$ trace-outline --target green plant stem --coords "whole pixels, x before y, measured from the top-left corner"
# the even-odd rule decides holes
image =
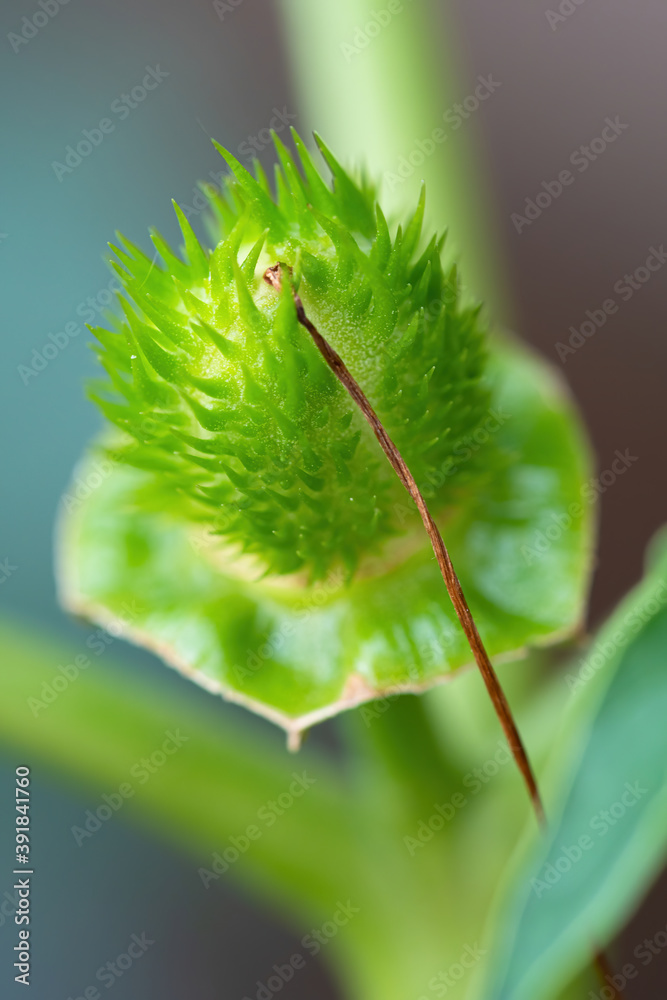
[[[451,4],[425,9],[424,3],[406,3],[366,46],[353,53],[346,47],[357,42],[378,6],[373,0],[338,0],[335,4],[307,0],[281,0],[285,32],[302,117],[350,161],[367,167],[371,176],[384,177],[382,200],[390,212],[416,199],[422,178],[427,182],[429,222],[436,228],[447,228],[472,290],[490,305],[506,326],[513,325],[493,211],[484,165],[485,159],[474,119],[454,132],[443,118],[448,109],[465,98],[473,85],[467,84],[458,54],[462,50]],[[447,134],[405,179],[398,174],[399,165],[413,154],[419,160],[419,143],[426,144],[436,128]]]

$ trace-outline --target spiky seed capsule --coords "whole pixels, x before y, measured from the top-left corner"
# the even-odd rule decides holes
[[[124,460],[147,471],[145,499],[178,516],[202,523],[244,552],[257,555],[268,572],[283,574],[304,569],[315,579],[342,562],[350,573],[392,536],[406,532],[405,496],[366,423],[298,323],[289,288],[279,295],[262,282],[263,270],[280,260],[293,269],[307,313],[345,360],[436,510],[459,502],[476,476],[474,461],[455,471],[490,403],[484,379],[485,343],[478,309],[461,302],[456,269],[442,266],[442,241],[434,238],[420,250],[424,193],[412,218],[392,234],[372,191],[345,172],[319,138],[317,142],[334,179],[327,184],[297,133],[293,135],[301,163],[274,137],[279,160],[274,193],[257,163],[254,177],[224,149],[217,147],[233,171],[221,191],[208,194],[223,237],[210,254],[201,247],[182,211],[175,205],[185,244],[181,259],[156,232],[152,239],[165,265],[160,266],[122,236],[115,266],[127,294],[118,297],[123,315],[114,330],[93,329],[109,382],[90,394],[125,438]]]

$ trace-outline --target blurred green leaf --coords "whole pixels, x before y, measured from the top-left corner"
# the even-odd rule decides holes
[[[204,686],[263,715],[295,735],[325,717],[388,692],[426,689],[472,661],[467,642],[456,618],[416,511],[407,498],[399,514],[416,544],[411,556],[399,553],[392,568],[345,583],[341,575],[307,587],[276,576],[252,581],[230,553],[198,544],[185,525],[146,508],[141,496],[143,473],[117,466],[103,479],[89,463],[77,471],[77,483],[91,483],[63,521],[60,548],[61,598],[67,608],[105,626],[111,622],[125,637],[152,650]],[[486,425],[460,448],[459,470],[474,463],[483,444],[492,437],[504,458],[490,469],[473,499],[448,515],[443,531],[472,610],[491,656],[506,655],[532,644],[552,641],[578,628],[586,595],[590,563],[592,507],[582,499],[589,458],[575,413],[552,369],[515,343],[495,341],[489,365],[493,402]]]
[[[495,954],[494,975],[486,997],[490,1000],[550,1000],[591,958],[595,944],[605,945],[623,925],[663,864],[667,848],[667,569],[667,537],[663,534],[656,543],[647,576],[605,625],[586,658],[565,679],[577,696],[570,714],[568,738],[555,744],[563,747],[560,780],[566,791],[561,807],[554,812],[548,844],[537,849],[513,878],[500,917],[501,930]]]

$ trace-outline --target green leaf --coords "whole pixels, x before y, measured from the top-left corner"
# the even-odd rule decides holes
[[[624,924],[663,865],[667,847],[667,537],[664,533],[655,545],[648,574],[607,623],[584,660],[566,678],[578,697],[570,713],[569,736],[556,742],[565,763],[560,769],[560,783],[566,790],[560,809],[553,811],[549,843],[534,851],[512,880],[501,914],[494,977],[485,996],[489,1000],[549,1000],[591,960],[594,944],[604,946]]]
[[[406,531],[350,581],[340,570],[311,585],[299,577],[261,576],[252,560],[180,520],[160,510],[160,494],[153,496],[149,474],[117,466],[82,499],[72,500],[61,526],[59,570],[61,600],[70,610],[102,624],[119,617],[125,601],[137,601],[141,610],[122,632],[128,639],[151,649],[206,688],[242,704],[284,727],[294,740],[307,727],[348,707],[400,690],[420,691],[447,679],[472,660],[414,506],[396,505]],[[589,459],[573,409],[549,368],[515,344],[497,341],[493,348],[488,379],[492,405],[479,433],[471,434],[457,454],[459,480],[475,473],[475,490],[458,511],[449,510],[442,531],[481,633],[492,656],[510,655],[530,644],[550,642],[577,628],[588,583],[591,540],[591,508],[581,500]],[[298,539],[277,534],[274,521],[253,516],[255,532],[265,531],[290,554]],[[243,500],[218,506],[220,533],[227,534],[229,520],[246,518]],[[489,437],[494,439],[499,460],[480,477],[479,454]],[[552,515],[570,519],[556,534],[550,530]],[[77,470],[78,481],[92,482],[89,465]],[[454,475],[449,463],[441,476]],[[579,503],[577,516],[566,513]]]

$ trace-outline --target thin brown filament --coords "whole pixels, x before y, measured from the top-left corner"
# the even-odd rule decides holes
[[[301,300],[296,291],[292,289],[298,321],[308,332],[326,362],[353,399],[369,424],[399,479],[417,506],[430,541],[446,587],[507,739],[509,747],[525,782],[538,822],[544,826],[545,814],[534,773],[522,740],[504,692],[482,641],[440,532],[407,465],[376,414],[366,396],[338,354],[307,317]],[[265,271],[264,280],[278,291],[282,288],[283,265],[277,264]]]
[[[411,473],[400,453],[383,426],[364,393],[338,354],[308,318],[299,294],[291,287],[298,321],[308,332],[323,358],[357,405],[370,426],[399,479],[417,506],[436,558],[447,590],[508,742],[509,747],[526,785],[537,820],[542,828],[546,830],[546,816],[534,773],[507,699],[480,636],[441,534]],[[265,282],[278,291],[282,290],[282,271],[292,274],[290,268],[279,263],[267,269],[264,275]],[[593,961],[600,982],[605,985],[611,979],[609,963],[604,951],[596,950]]]

